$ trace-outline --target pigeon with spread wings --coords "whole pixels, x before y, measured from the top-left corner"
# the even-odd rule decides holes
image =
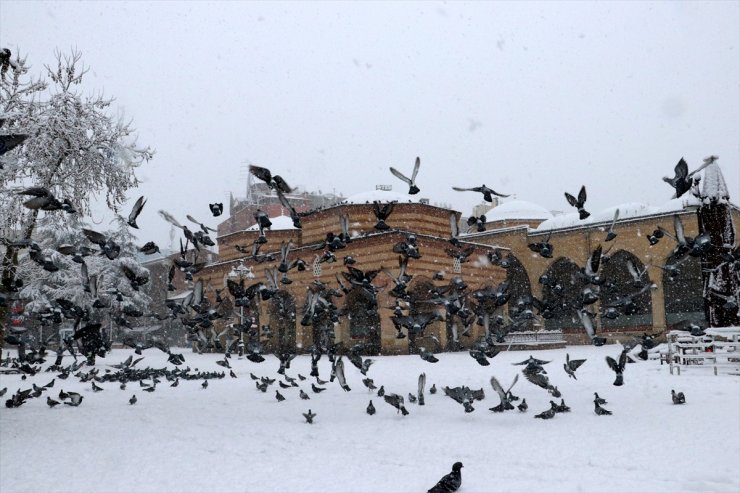
[[[409,195],[417,194],[420,190],[416,184],[416,177],[418,173],[420,165],[420,158],[417,156],[412,173],[411,178],[407,177],[393,167],[389,168],[392,174],[403,181],[409,185]]]
[[[254,176],[263,181],[272,189],[279,190],[284,193],[289,193],[293,190],[280,175],[272,175],[269,169],[253,165],[249,165],[249,172]]]
[[[509,195],[502,194],[497,192],[483,184],[478,187],[468,188],[464,188],[453,186],[452,189],[456,191],[472,191],[482,193],[485,201],[489,202],[493,202],[493,195],[504,198],[509,197]]]
[[[591,214],[584,209],[585,203],[587,199],[587,195],[585,185],[583,185],[580,190],[577,198],[567,192],[564,193],[565,197],[570,205],[574,207],[578,210],[580,219],[583,220],[589,217]]]

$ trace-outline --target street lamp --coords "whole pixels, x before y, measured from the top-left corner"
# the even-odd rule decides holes
[[[244,265],[243,260],[240,259],[237,266],[232,267],[231,271],[226,276],[233,281],[239,280],[240,282],[245,279],[252,280],[256,277],[251,268]],[[240,310],[239,314],[240,320],[240,336],[239,355],[242,356],[243,354],[244,343],[243,339],[244,333],[244,304],[240,302]]]

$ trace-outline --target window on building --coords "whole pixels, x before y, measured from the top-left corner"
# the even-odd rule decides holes
[[[679,261],[672,255],[666,261],[663,267],[662,281],[663,285],[666,323],[668,329],[679,326],[683,326],[693,323],[705,325],[704,301],[702,295],[703,287],[701,273],[701,262],[697,257],[686,256]]]

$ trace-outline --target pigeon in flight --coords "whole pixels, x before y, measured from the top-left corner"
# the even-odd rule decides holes
[[[619,357],[619,361],[618,362],[610,356],[606,356],[606,361],[608,365],[615,373],[616,377],[613,383],[614,386],[622,386],[624,382],[623,377],[624,370],[626,365],[627,359],[628,349],[623,349]]]
[[[293,190],[280,175],[272,175],[269,169],[253,165],[249,165],[249,172],[254,176],[263,181],[272,189],[279,190],[284,193],[289,193]]]
[[[587,195],[585,185],[583,185],[580,190],[577,199],[573,196],[567,192],[565,192],[565,196],[569,204],[577,209],[579,213],[579,218],[583,220],[589,217],[590,213],[585,210],[584,206],[587,199]]]
[[[389,394],[382,396],[386,402],[394,407],[405,416],[409,414],[404,405],[404,398],[401,396],[394,393]]]
[[[663,181],[669,184],[675,191],[674,198],[678,198],[690,190],[693,184],[693,175],[702,170],[716,159],[715,155],[708,158],[706,158],[701,166],[690,174],[688,170],[688,165],[682,157],[674,168],[674,178],[663,177]]]
[[[532,251],[539,254],[542,258],[552,258],[553,254],[553,247],[551,243],[549,243],[552,232],[551,230],[546,239],[542,241],[528,244],[528,248]]]
[[[128,225],[136,229],[139,228],[136,222],[137,217],[139,216],[146,202],[146,201],[143,195],[137,199],[128,217],[127,222]]]
[[[16,147],[22,144],[28,137],[28,135],[22,134],[13,134],[7,135],[0,135],[0,157]]]
[[[468,188],[464,188],[453,186],[452,189],[456,191],[470,191],[479,192],[483,194],[483,199],[488,202],[493,202],[493,195],[504,198],[509,197],[509,195],[500,194],[484,184],[478,187]]]
[[[617,208],[615,212],[611,223],[607,231],[607,235],[605,239],[606,242],[612,241],[618,235],[613,230],[617,220],[618,220],[620,212],[621,211]]]
[[[209,204],[209,206],[210,210],[214,217],[216,217],[220,216],[223,212],[223,203],[211,203],[213,204]]]
[[[386,231],[390,229],[390,226],[385,222],[391,214],[395,205],[395,201],[392,201],[386,204],[381,207],[380,202],[375,200],[373,203],[373,211],[375,216],[378,221],[374,226],[376,230],[382,231]]]
[[[563,365],[566,373],[571,377],[577,380],[575,375],[575,371],[586,361],[585,359],[571,360],[568,353],[566,353],[566,363]]]
[[[417,156],[412,173],[411,178],[407,177],[393,167],[389,168],[392,174],[403,181],[409,185],[409,195],[413,195],[417,194],[420,190],[416,184],[416,177],[418,173],[420,165],[420,158]]]
[[[679,404],[684,404],[685,402],[685,396],[683,392],[680,392],[676,393],[675,390],[671,390],[671,394],[673,403],[678,405]]]
[[[458,490],[461,485],[461,470],[464,466],[460,461],[453,464],[451,472],[440,479],[435,486],[429,489],[427,493],[452,493]]]

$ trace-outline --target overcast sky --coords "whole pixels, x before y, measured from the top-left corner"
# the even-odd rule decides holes
[[[349,195],[373,189],[376,184],[392,184],[395,192],[408,189],[387,171],[390,165],[410,174],[416,156],[421,156],[420,196],[447,203],[467,216],[481,195],[451,191],[451,185],[470,187],[482,184],[554,210],[570,210],[562,192],[576,193],[583,183],[589,191],[587,209],[595,211],[626,202],[661,203],[671,198],[672,189],[661,180],[683,155],[693,170],[706,155],[717,154],[735,204],[740,193],[740,2],[573,2],[414,3],[90,2],[37,2],[0,0],[0,46],[26,54],[36,73],[53,60],[54,49],[78,48],[91,69],[84,88],[116,97],[117,110],[134,120],[139,143],[156,149],[155,159],[138,170],[143,185],[131,194],[131,204],[141,193],[150,199],[139,220],[141,242],[152,239],[164,246],[169,243],[168,226],[155,212],[164,207],[184,222],[186,212],[215,227],[207,203],[227,200],[227,192],[244,195],[247,162],[267,167],[294,186]]]

